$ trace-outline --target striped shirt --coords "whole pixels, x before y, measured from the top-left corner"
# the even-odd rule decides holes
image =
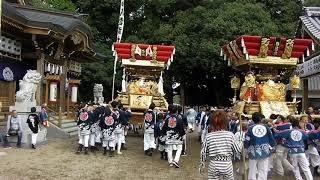
[[[216,132],[212,132],[208,134],[207,135],[204,143],[203,144],[201,154],[201,161],[205,163],[206,157],[207,156],[211,157],[209,158],[224,157],[230,157],[230,161],[232,156],[235,153],[240,153],[241,151],[242,142],[237,141],[233,133],[228,131],[218,131]]]

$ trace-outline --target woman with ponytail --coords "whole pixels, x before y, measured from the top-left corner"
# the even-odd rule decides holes
[[[202,146],[201,155],[200,172],[203,172],[203,168],[205,167],[205,163],[208,159],[209,164],[208,167],[208,179],[218,179],[221,177],[227,180],[234,180],[233,172],[232,159],[234,153],[240,153],[242,145],[242,140],[237,142],[233,133],[227,130],[228,123],[228,119],[225,112],[218,110],[208,119],[210,120],[209,127],[209,131]]]

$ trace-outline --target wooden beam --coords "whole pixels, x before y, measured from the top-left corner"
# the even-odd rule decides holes
[[[308,107],[309,103],[308,100],[309,102],[308,91],[309,93],[308,86],[308,78],[304,78],[306,79],[303,79],[303,92],[302,107],[302,111],[305,112]]]
[[[40,59],[41,57],[41,52],[40,51],[36,51],[34,52],[24,52],[21,54],[21,58],[24,59]]]
[[[37,60],[37,72],[39,72],[40,73],[42,77],[40,83],[37,88],[36,95],[36,99],[37,105],[41,105],[43,100],[43,85],[42,85],[44,77],[44,54],[42,53],[40,58],[38,59]]]

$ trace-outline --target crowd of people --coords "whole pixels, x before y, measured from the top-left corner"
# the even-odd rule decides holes
[[[125,144],[125,138],[128,130],[129,120],[132,115],[130,109],[125,109],[121,103],[114,101],[109,105],[86,105],[80,108],[78,115],[78,120],[77,124],[79,128],[79,146],[77,152],[79,155],[82,151],[85,154],[89,154],[89,151],[95,152],[99,149],[97,147],[101,145],[103,149],[103,155],[109,154],[110,158],[116,155],[114,154],[122,155],[121,149],[126,149]],[[160,150],[161,158],[162,159],[168,160],[169,165],[179,168],[179,162],[180,156],[186,154],[186,137],[185,135],[187,124],[186,118],[181,114],[182,110],[182,106],[177,106],[169,105],[169,112],[162,112],[156,108],[154,103],[151,103],[147,111],[143,114],[144,122],[143,131],[144,129],[144,151],[146,156],[151,156],[156,149]],[[175,155],[173,158],[173,153],[175,150]]]
[[[207,161],[208,163],[208,179],[218,179],[222,176],[225,179],[234,179],[234,168],[239,174],[243,174],[248,171],[248,180],[262,179],[267,179],[271,174],[275,173],[282,177],[287,173],[292,173],[297,179],[301,179],[300,168],[307,180],[311,180],[315,176],[319,176],[319,170],[320,161],[318,140],[320,137],[320,119],[311,119],[312,112],[310,107],[307,115],[302,115],[298,120],[292,116],[285,117],[273,114],[267,118],[259,112],[254,113],[250,119],[241,115],[242,121],[239,120],[240,115],[231,111],[203,106],[198,113],[193,107],[188,107],[183,115],[182,107],[177,105],[170,105],[167,112],[162,112],[152,103],[143,115],[144,120],[143,127],[144,136],[143,145],[144,155],[151,156],[157,149],[160,153],[160,158],[168,161],[169,166],[179,168],[180,155],[186,155],[187,151],[186,146],[186,134],[194,132],[196,129],[201,145],[202,143],[200,166],[201,173]],[[108,105],[87,105],[82,107],[79,111],[78,116],[79,136],[79,145],[77,153],[89,154],[89,147],[91,152],[95,152],[100,144],[103,148],[103,154],[112,157],[116,154],[121,155],[121,150],[126,149],[125,141],[129,120],[132,115],[130,109],[126,109],[119,103],[115,101]],[[246,165],[240,165],[242,162],[244,158],[246,161]]]
[[[208,179],[219,179],[221,176],[224,179],[234,179],[234,168],[241,174],[248,170],[248,180],[267,180],[269,175],[276,174],[283,177],[287,174],[293,174],[297,180],[303,180],[299,170],[302,171],[306,179],[310,180],[319,175],[320,155],[319,157],[320,119],[312,119],[311,116],[313,112],[311,108],[308,108],[307,115],[301,115],[298,119],[291,116],[285,117],[281,115],[272,114],[269,118],[258,112],[252,114],[252,119],[243,116],[240,123],[239,114],[222,110],[211,110],[205,107],[198,115],[200,124],[199,137],[202,143],[200,170],[202,172],[206,162],[208,162]],[[244,157],[246,160],[246,165],[241,164]]]

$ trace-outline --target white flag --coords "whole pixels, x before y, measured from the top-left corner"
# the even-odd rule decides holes
[[[56,68],[55,74],[59,74],[60,67],[58,65]]]
[[[135,54],[139,54],[137,55],[141,56],[141,48],[137,45],[136,44],[135,53]]]
[[[55,72],[55,65],[52,65],[51,72],[51,74],[54,74]]]
[[[151,56],[152,58],[152,49],[150,45],[146,50],[146,56]]]

